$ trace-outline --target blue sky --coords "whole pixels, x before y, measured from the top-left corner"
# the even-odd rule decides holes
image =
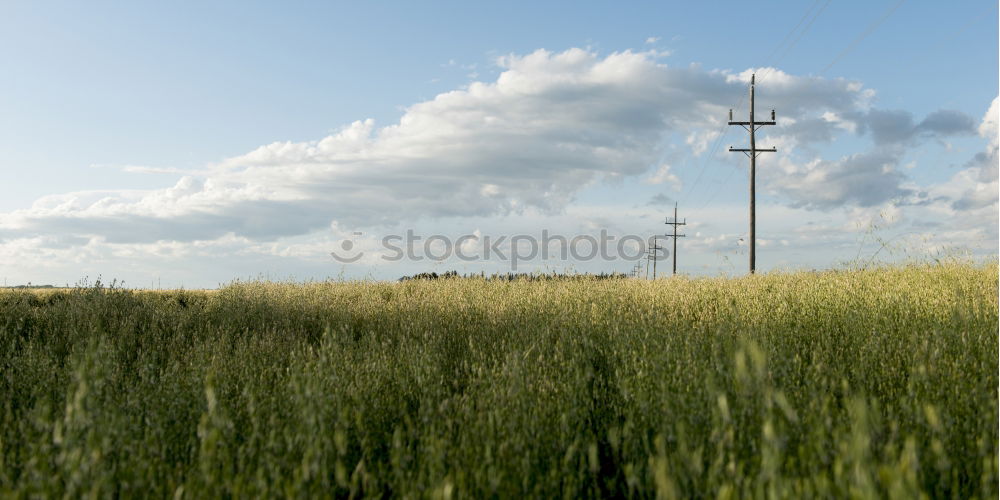
[[[603,3],[290,3],[21,2],[0,6],[0,56],[7,75],[0,80],[0,168],[8,190],[0,201],[0,270],[9,282],[73,282],[84,276],[118,277],[133,286],[209,286],[246,276],[317,278],[332,276],[391,278],[428,268],[427,263],[388,263],[370,258],[346,267],[330,259],[329,250],[358,231],[363,249],[383,235],[418,228],[428,234],[536,234],[545,228],[575,235],[605,227],[624,234],[659,233],[670,201],[678,201],[689,222],[685,272],[704,274],[745,271],[746,160],[724,152],[727,145],[744,146],[746,136],[716,124],[746,91],[740,79],[753,68],[770,68],[758,87],[758,109],[777,108],[779,125],[765,137],[782,152],[761,158],[758,177],[759,223],[758,263],[762,269],[829,267],[878,249],[870,241],[897,237],[898,254],[947,252],[943,245],[989,255],[997,252],[996,116],[998,85],[996,2],[816,2],[787,2]],[[536,262],[527,269],[627,270],[627,262]],[[500,271],[502,263],[445,262],[435,268]],[[509,129],[469,128],[469,112],[500,121]],[[359,143],[334,139],[332,149],[307,150],[345,131],[369,138]],[[611,154],[607,170],[585,164],[597,151]],[[556,156],[553,140],[589,154]],[[538,132],[532,141],[513,132],[522,121]],[[433,193],[410,201],[409,191]]]

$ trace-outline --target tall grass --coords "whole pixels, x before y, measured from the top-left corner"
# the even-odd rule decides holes
[[[713,279],[504,282],[461,279],[397,283],[233,284],[215,292],[144,292],[98,287],[42,293],[13,290],[0,295],[0,496],[218,496],[595,497],[599,496],[672,497],[930,496],[996,498],[998,489],[998,268],[991,266],[953,265]]]

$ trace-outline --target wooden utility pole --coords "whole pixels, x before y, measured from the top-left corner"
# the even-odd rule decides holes
[[[733,113],[730,109],[728,125],[740,125],[750,133],[750,149],[729,147],[729,152],[742,152],[750,158],[750,206],[749,210],[750,216],[749,245],[749,268],[751,274],[755,272],[755,162],[758,153],[767,152],[776,152],[776,148],[756,148],[755,133],[760,126],[769,125],[775,125],[775,112],[772,108],[770,121],[755,121],[754,113],[755,83],[755,75],[752,75],[750,89],[750,101],[749,122],[733,121]]]
[[[650,256],[650,249],[647,249],[646,260],[646,264],[645,279],[649,279],[650,273],[649,274]]]
[[[653,278],[655,281],[657,274],[657,269],[658,251],[660,248],[658,245],[658,241],[654,235],[652,251],[653,249]]]
[[[652,277],[655,281],[656,275],[656,270],[657,258],[658,256],[657,251],[662,248],[658,246],[657,238],[654,235],[652,245],[647,251],[646,257],[647,263],[647,280],[649,277],[648,269],[649,267],[649,262],[652,261],[653,271]]]
[[[677,235],[678,226],[682,225],[686,225],[686,219],[682,222],[678,221],[677,212],[677,202],[675,204],[674,216],[672,220],[668,218],[665,223],[673,226],[672,234],[668,234],[665,236],[673,238],[673,251],[672,255],[673,259],[673,269],[672,273],[676,276],[677,268],[677,238],[687,236],[683,234]]]

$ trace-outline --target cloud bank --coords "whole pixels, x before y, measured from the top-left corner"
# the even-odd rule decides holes
[[[979,133],[991,143],[937,193],[955,212],[997,206],[997,103],[995,99],[981,125],[958,111],[939,110],[918,121],[910,112],[873,108],[874,92],[856,81],[792,75],[770,68],[737,72],[665,65],[662,53],[625,51],[603,56],[580,48],[560,52],[540,51],[497,59],[502,71],[494,82],[477,82],[408,107],[397,123],[379,127],[371,120],[358,120],[317,141],[272,143],[180,178],[172,187],[148,191],[78,192],[44,197],[28,208],[0,215],[0,241],[8,253],[31,243],[48,248],[118,244],[182,243],[216,241],[266,242],[342,227],[367,227],[420,219],[516,214],[528,210],[559,214],[581,190],[596,183],[645,175],[645,183],[680,187],[677,170],[659,161],[667,144],[687,144],[693,157],[707,150],[734,101],[744,94],[752,71],[766,72],[766,89],[758,98],[760,109],[780,108],[779,124],[766,138],[781,145],[780,167],[762,175],[762,186],[788,206],[824,211],[834,207],[871,207],[893,200],[921,195],[900,168],[904,145],[914,141]],[[871,138],[871,149],[830,161],[809,152],[844,135]]]

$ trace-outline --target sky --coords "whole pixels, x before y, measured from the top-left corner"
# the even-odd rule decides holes
[[[727,150],[749,146],[745,129],[725,125],[731,108],[736,120],[747,120],[749,76],[756,75],[756,119],[778,118],[757,132],[757,147],[777,147],[756,162],[758,271],[837,268],[854,263],[966,255],[994,259],[998,251],[998,11],[996,1],[807,1],[795,2],[500,2],[0,2],[0,174],[6,188],[0,200],[0,274],[7,285],[121,280],[129,287],[212,288],[237,279],[391,279],[423,271],[498,272],[517,272],[629,272],[642,240],[667,233],[675,202],[684,225],[677,245],[678,272],[696,275],[747,273],[749,178],[747,157]],[[548,234],[585,245],[567,258],[524,251],[526,238]],[[605,258],[587,256],[587,242],[604,233],[632,250]],[[410,257],[386,247],[387,239],[421,236]],[[660,274],[671,259],[662,253]]]

